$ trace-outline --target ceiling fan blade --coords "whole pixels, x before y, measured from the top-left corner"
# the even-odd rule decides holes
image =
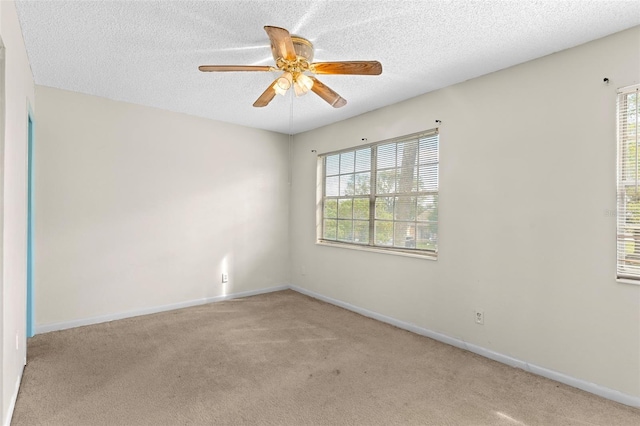
[[[312,64],[313,71],[317,74],[332,74],[365,75],[380,75],[382,72],[382,66],[380,62],[376,61],[348,61],[344,62],[320,62]]]
[[[272,52],[275,60],[282,58],[291,61],[295,60],[297,57],[293,43],[289,32],[285,29],[279,27],[269,26],[265,26],[264,28],[268,35],[271,41]]]
[[[272,66],[262,66],[228,65],[202,65],[197,68],[203,72],[223,72],[246,71],[270,71],[275,70]]]
[[[310,76],[314,83],[311,90],[332,106],[335,108],[339,108],[345,105],[348,102],[337,93],[314,77]]]
[[[268,105],[273,99],[276,95],[276,90],[275,92],[274,86],[278,79],[275,79],[269,86],[260,96],[253,104],[254,107],[264,107]]]

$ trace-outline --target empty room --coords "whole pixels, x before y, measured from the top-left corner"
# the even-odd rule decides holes
[[[40,1],[0,1],[0,209],[1,400],[4,425],[640,425],[640,63],[640,2],[610,0],[528,1],[331,1]]]

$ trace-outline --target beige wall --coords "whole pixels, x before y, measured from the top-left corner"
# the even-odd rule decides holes
[[[145,310],[247,291],[288,284],[289,136],[47,87],[36,86],[38,108],[36,166],[36,247],[35,294],[37,327]],[[229,284],[221,284],[221,275],[225,268],[229,276]]]
[[[2,277],[2,422],[7,421],[11,405],[17,394],[16,386],[26,359],[25,343],[26,337],[26,189],[27,117],[29,105],[33,109],[34,91],[33,80],[17,17],[14,2],[2,1],[0,5],[0,32],[5,48],[5,116],[3,162],[3,187],[2,224],[3,228]]]
[[[292,283],[306,289],[506,355],[635,397],[640,397],[640,286],[615,282],[615,218],[608,213],[616,209],[616,88],[640,83],[640,27],[574,48],[435,92],[323,128],[297,135],[294,139],[291,224]],[[374,142],[435,127],[435,119],[442,120],[441,133],[439,260],[433,261],[315,245],[316,154],[362,144],[361,137]],[[474,324],[474,309],[485,311],[485,325]]]

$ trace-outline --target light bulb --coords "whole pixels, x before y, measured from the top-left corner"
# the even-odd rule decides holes
[[[294,88],[295,94],[297,97],[302,96],[308,92],[308,91],[305,87],[301,85],[297,82],[294,82]]]
[[[277,79],[273,87],[276,93],[285,96],[286,92],[291,86],[293,78],[291,73],[285,72],[282,76]]]
[[[314,82],[311,78],[306,75],[301,73],[294,74],[294,83],[293,83],[296,96],[301,96],[307,93],[312,87]]]
[[[277,81],[276,83],[274,83],[273,87],[276,94],[283,95],[283,97],[286,93],[286,90],[281,88]]]
[[[305,93],[313,87],[314,82],[311,78],[306,75],[301,73],[297,75],[296,81],[302,86],[306,89]]]

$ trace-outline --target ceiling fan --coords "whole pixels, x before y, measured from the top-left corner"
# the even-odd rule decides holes
[[[199,70],[203,72],[263,71],[270,72],[276,72],[283,71],[281,75],[266,89],[254,103],[253,107],[263,107],[269,104],[276,94],[284,95],[292,86],[297,97],[301,96],[311,90],[336,109],[345,105],[348,102],[337,93],[313,76],[307,74],[378,75],[382,73],[382,67],[379,61],[318,62],[313,63],[314,48],[312,43],[306,39],[289,33],[286,29],[272,26],[265,26],[264,28],[270,38],[272,54],[277,66],[225,65],[200,65]]]

